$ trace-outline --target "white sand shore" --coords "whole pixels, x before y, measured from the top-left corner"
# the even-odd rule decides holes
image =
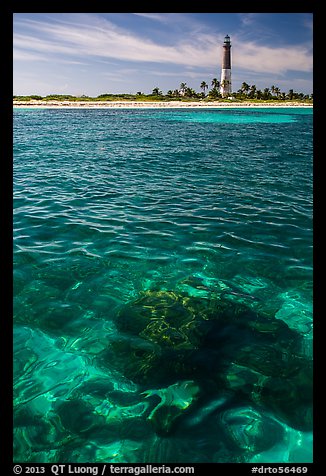
[[[246,102],[213,102],[191,101],[187,102],[181,101],[154,102],[128,101],[92,101],[88,102],[84,101],[44,101],[40,100],[22,101],[17,101],[13,100],[13,108],[70,108],[68,109],[76,108],[80,109],[85,108],[122,108],[176,108],[250,108],[263,107],[267,108],[274,107],[313,107],[313,105],[308,103],[294,102],[281,102],[276,101],[260,103]]]

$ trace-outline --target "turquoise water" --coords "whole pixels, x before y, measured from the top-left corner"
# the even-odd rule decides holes
[[[14,453],[16,462],[181,462],[312,462],[312,111],[307,108],[266,109],[202,110],[18,109],[14,111]]]

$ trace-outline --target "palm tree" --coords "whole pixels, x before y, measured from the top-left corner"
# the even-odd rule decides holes
[[[249,97],[254,98],[256,93],[256,85],[251,85],[250,88]]]
[[[205,95],[205,90],[208,89],[208,86],[206,82],[204,81],[203,81],[200,86],[201,90],[202,88],[204,92],[204,97]]]
[[[294,92],[293,89],[290,89],[287,96],[288,96],[288,99],[291,100],[293,99]]]
[[[264,88],[264,92],[263,93],[264,99],[269,99],[270,97],[270,89],[268,88]]]
[[[196,92],[193,88],[187,87],[185,91],[185,94],[183,94],[187,97],[197,97],[197,93]]]
[[[248,84],[245,82],[243,82],[241,87],[241,91],[247,94],[250,88],[249,84]]]
[[[158,87],[156,87],[152,90],[152,94],[157,96],[162,95],[162,91],[160,91]]]
[[[218,90],[220,87],[220,82],[216,79],[218,78],[213,78],[213,81],[212,79],[211,85],[214,90]]]
[[[181,83],[180,86],[180,91],[181,95],[183,95],[184,97],[187,87],[186,83]]]
[[[256,97],[257,99],[261,99],[262,97],[262,92],[260,89],[256,91]]]

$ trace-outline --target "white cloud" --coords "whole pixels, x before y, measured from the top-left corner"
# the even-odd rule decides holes
[[[14,46],[19,49],[16,53],[16,59],[34,60],[38,58],[43,61],[45,52],[49,61],[53,61],[52,54],[61,59],[72,56],[78,63],[80,56],[84,60],[93,58],[123,60],[137,62],[147,62],[204,68],[211,68],[220,63],[221,47],[224,35],[212,34],[200,32],[199,29],[181,36],[173,45],[165,46],[131,31],[119,27],[106,19],[93,15],[69,15],[70,21],[51,23],[32,20],[23,20],[17,22],[31,30],[29,34],[16,34],[14,38]],[[268,72],[282,74],[289,70],[307,72],[312,70],[312,56],[308,48],[295,46],[270,47],[252,42],[241,41],[234,35],[232,39],[233,65],[237,68],[255,72]],[[138,14],[162,21],[164,17],[157,14]],[[248,14],[242,17],[242,22],[252,21],[252,17]]]
[[[16,47],[13,52],[13,60],[16,61],[48,61],[48,56],[24,50],[21,49]]]
[[[233,57],[233,63],[239,68],[256,72],[269,72],[275,74],[285,73],[287,71],[291,71],[312,72],[313,60],[312,55],[307,47],[289,46],[279,47],[273,48],[268,46],[258,45],[252,42],[248,42],[244,44],[240,43],[234,48]]]
[[[257,16],[259,14],[255,13],[240,13],[239,16],[242,25],[246,26],[250,26],[256,22]]]
[[[28,51],[39,52],[47,52],[47,54],[65,54],[81,56],[92,56],[106,58],[112,58],[122,60],[178,64],[185,65],[208,66],[216,55],[216,43],[210,38],[211,42],[214,46],[215,51],[207,51],[207,40],[205,36],[194,39],[183,40],[174,46],[162,46],[149,39],[120,28],[106,20],[100,19],[95,23],[92,17],[92,22],[88,24],[72,23],[67,25],[62,23],[51,24],[34,21],[30,21],[26,24],[34,33],[27,35],[16,34],[14,40],[14,46]],[[39,36],[44,34],[46,38]]]
[[[58,53],[63,54],[67,54],[72,55],[77,53],[73,47],[74,46],[69,46],[61,41],[47,40],[44,38],[40,38],[36,36],[19,34],[15,34],[13,40],[14,52],[17,48],[22,51],[24,50],[30,53],[40,52],[48,54]]]
[[[157,21],[161,22],[162,23],[167,23],[168,19],[169,18],[165,15],[167,14],[153,13],[133,13],[133,15],[134,15]]]

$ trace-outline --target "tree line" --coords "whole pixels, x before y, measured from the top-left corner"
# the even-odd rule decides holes
[[[150,94],[146,94],[140,91],[135,94],[119,94],[105,93],[95,97],[90,97],[85,95],[77,96],[69,95],[51,94],[43,97],[39,95],[21,96],[12,96],[16,100],[57,100],[84,101],[105,100],[109,101],[120,100],[170,100],[191,99],[201,99],[214,100],[223,99],[219,89],[223,86],[217,78],[213,78],[209,87],[206,81],[202,81],[200,84],[201,93],[196,91],[184,82],[181,83],[179,88],[174,90],[168,90],[165,95],[158,87],[154,87]],[[254,84],[250,85],[244,81],[237,92],[232,92],[229,97],[238,100],[297,100],[313,100],[313,94],[305,94],[301,92],[297,92],[291,89],[287,92],[282,91],[274,85],[259,90]]]
[[[273,85],[269,88],[268,86],[262,90],[257,88],[256,85],[250,85],[244,81],[239,89],[235,92],[231,92],[230,96],[238,100],[248,99],[275,100],[308,100],[313,99],[313,94],[305,94],[301,92],[297,92],[291,89],[287,92],[281,91],[280,88]],[[206,97],[210,99],[217,99],[222,98],[219,87],[224,86],[217,78],[213,78],[211,82],[211,88],[206,96],[206,90],[209,90],[209,85],[203,80],[200,85],[201,92],[196,92],[193,88],[188,87],[186,83],[181,83],[179,89],[167,91],[166,96],[171,97],[176,97],[201,98]],[[157,87],[152,90],[153,95],[163,96],[163,93]]]

